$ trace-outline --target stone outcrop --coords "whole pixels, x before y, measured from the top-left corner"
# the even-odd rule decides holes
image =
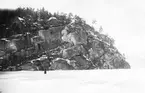
[[[17,33],[15,36],[15,34],[9,38],[11,40],[0,40],[0,57],[4,55],[5,60],[2,62],[0,62],[0,66],[1,64],[5,65],[2,67],[6,68],[7,63],[14,66],[17,65],[23,70],[45,70],[43,69],[50,70],[75,70],[98,69],[127,69],[131,68],[128,62],[126,62],[125,57],[121,54],[119,52],[115,46],[114,45],[114,39],[113,39],[107,35],[103,34],[102,34],[84,21],[84,20],[77,16],[65,15],[53,14],[55,15],[49,14],[43,10],[34,13],[33,9],[32,12],[31,10],[32,14],[27,15],[26,13],[25,17],[19,17],[17,16],[12,23],[11,27],[8,28],[14,32],[12,33]],[[42,57],[41,55],[45,55],[48,57],[44,60],[40,60],[38,59]],[[7,60],[10,55],[11,60],[13,59],[12,63]],[[32,16],[36,13],[36,16],[33,18],[34,17]],[[27,32],[28,31],[30,32],[28,35]],[[20,63],[25,63],[23,64],[19,64]],[[6,32],[10,32],[12,31],[8,31]],[[31,34],[32,33],[33,33],[32,37]],[[42,14],[38,14],[41,13],[42,12]],[[13,29],[10,28],[12,27]]]

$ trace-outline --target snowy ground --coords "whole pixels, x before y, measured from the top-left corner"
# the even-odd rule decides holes
[[[144,76],[145,69],[133,69],[129,70],[103,70],[75,71],[51,71],[46,74],[40,71],[28,71],[10,72],[0,72],[0,91],[2,91],[2,93],[145,93],[145,74]]]

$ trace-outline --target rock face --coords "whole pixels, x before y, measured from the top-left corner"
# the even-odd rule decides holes
[[[80,70],[85,69],[122,69],[126,68],[126,69],[130,68],[130,65],[126,62],[124,58],[113,45],[113,43],[114,41],[106,35],[101,34],[87,29],[85,31],[81,25],[76,25],[74,22],[63,27],[54,27],[44,31],[39,31],[39,35],[49,44],[49,48],[51,45],[51,53],[52,51],[54,52],[49,54],[54,56],[57,56],[62,57],[59,59],[55,58],[51,58],[54,60],[51,63],[50,69],[55,70],[67,70],[76,69]],[[76,27],[80,29],[74,30],[72,32],[72,28],[74,28],[75,29]],[[57,50],[58,46],[60,48],[59,51]],[[56,42],[55,43],[52,44],[52,42]],[[54,48],[53,44],[56,46]],[[57,44],[56,41],[59,41]],[[71,28],[68,27],[71,26]]]
[[[33,16],[28,17],[28,16],[22,18],[18,17],[15,21],[16,26],[11,26],[15,28],[14,30],[19,31],[20,30],[25,31],[21,29],[23,25],[25,25],[23,28],[28,25],[27,29],[24,30],[29,30],[34,35],[28,34],[20,33],[20,35],[16,35],[12,36],[12,40],[8,41],[9,40],[0,40],[0,57],[5,56],[6,62],[5,62],[0,62],[0,66],[2,63],[6,69],[6,63],[7,61],[9,64],[14,66],[20,62],[21,60],[26,62],[24,63],[26,64],[20,64],[22,65],[20,67],[24,70],[45,70],[43,69],[50,70],[76,70],[97,69],[127,69],[131,68],[129,64],[129,63],[126,62],[125,57],[121,54],[119,52],[115,47],[114,44],[114,40],[107,35],[99,33],[99,31],[97,31],[91,26],[87,24],[84,20],[77,16],[73,16],[61,15],[57,14],[48,16],[48,13],[44,14],[45,15],[41,15],[42,17],[34,19],[32,18]],[[12,65],[8,60],[10,60],[6,57],[9,56],[5,50],[14,51],[14,57],[11,59],[19,59],[13,61]],[[35,59],[39,58],[43,54],[49,57],[45,60],[38,60],[31,63],[32,59],[30,59],[30,61],[28,56],[30,56]],[[28,47],[31,47],[32,45],[32,49],[28,49]],[[20,29],[15,29],[17,27]]]

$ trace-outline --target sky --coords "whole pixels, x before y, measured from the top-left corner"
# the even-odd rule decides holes
[[[2,9],[15,9],[18,7],[24,7],[41,8],[43,7],[50,12],[55,12],[59,11],[60,12],[70,13],[76,14],[83,18],[90,24],[91,24],[92,20],[97,20],[97,23],[95,27],[97,28],[100,26],[104,27],[103,28],[103,32],[114,38],[115,42],[115,45],[119,51],[123,54],[124,53],[126,57],[126,60],[130,63],[132,68],[145,68],[145,54],[144,56],[145,50],[145,23],[145,1],[143,0],[1,0],[0,7]]]

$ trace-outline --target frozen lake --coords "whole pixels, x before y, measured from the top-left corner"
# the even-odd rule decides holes
[[[28,71],[10,72],[0,72],[0,91],[2,91],[2,93],[145,93],[145,77],[144,72],[145,74],[145,69],[131,69],[129,70],[95,70],[75,71],[51,71],[46,73],[48,74],[45,74],[41,71]]]

